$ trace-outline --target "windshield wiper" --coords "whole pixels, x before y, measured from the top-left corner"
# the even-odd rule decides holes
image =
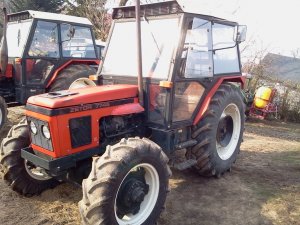
[[[152,37],[154,42],[155,42],[155,44],[159,53],[160,55],[161,53],[161,51],[158,44],[153,32],[152,31],[151,26],[147,18],[145,17],[147,16],[142,17],[144,18],[144,20],[147,24]]]

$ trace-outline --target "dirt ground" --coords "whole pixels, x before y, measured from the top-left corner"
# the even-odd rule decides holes
[[[171,182],[171,192],[167,199],[166,208],[159,221],[159,225],[239,225],[243,224],[252,225],[265,225],[270,224],[279,225],[300,224],[300,124],[295,124],[252,120],[247,123],[240,154],[236,163],[233,167],[231,172],[219,179],[211,178],[203,178],[191,172],[183,172],[173,171]],[[4,225],[21,224],[41,225],[48,224],[81,224],[77,207],[77,203],[82,197],[81,189],[71,184],[63,184],[52,190],[47,191],[38,196],[30,198],[23,197],[10,190],[1,178],[0,181],[0,224]],[[0,134],[0,140],[5,137],[9,127],[21,117],[22,108],[11,108],[9,115],[9,121],[6,127]]]

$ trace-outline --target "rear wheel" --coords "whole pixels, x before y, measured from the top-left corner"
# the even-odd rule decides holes
[[[96,158],[93,163],[92,170],[88,178],[84,180],[82,185],[83,191],[83,198],[79,203],[79,207],[83,224],[122,225],[128,224],[135,225],[147,224],[151,225],[155,223],[159,216],[163,208],[168,190],[168,181],[171,173],[167,164],[168,159],[159,146],[147,139],[129,138],[128,140],[124,139],[119,143],[113,146],[108,146],[105,154],[99,158]]]
[[[82,88],[90,86],[96,86],[96,85],[93,81],[89,79],[89,75],[94,75],[96,72],[96,70],[88,65],[82,64],[78,64],[76,65],[72,65],[63,70],[54,81],[49,90],[49,92],[64,90],[71,89]]]
[[[55,187],[59,182],[48,176],[43,172],[41,168],[35,166],[21,157],[21,149],[30,146],[30,140],[29,133],[26,120],[22,119],[18,125],[12,127],[7,136],[2,142],[0,150],[0,160],[1,172],[5,181],[10,185],[13,190],[21,194],[26,195],[34,195],[39,194],[43,191],[47,189]]]
[[[216,176],[218,177],[228,170],[230,170],[233,163],[236,159],[239,152],[243,134],[245,117],[244,114],[244,106],[240,91],[237,87],[231,84],[222,84],[213,97],[204,116],[201,120],[193,129],[192,137],[197,140],[198,143],[188,151],[188,158],[196,159],[197,161],[195,168],[201,175],[210,176]]]
[[[7,119],[7,115],[8,113],[7,109],[7,105],[3,97],[0,96],[0,130],[2,129]]]

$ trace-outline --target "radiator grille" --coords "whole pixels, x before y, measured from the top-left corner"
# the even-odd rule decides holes
[[[71,138],[71,142],[72,148],[75,148],[83,146],[91,143],[91,116],[85,116],[87,117],[74,118],[69,120],[70,134]]]

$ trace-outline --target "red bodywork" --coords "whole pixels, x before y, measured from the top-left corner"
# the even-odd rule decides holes
[[[95,102],[102,102],[111,100],[128,98],[137,96],[138,92],[136,85],[125,85],[122,84],[118,85],[108,85],[91,87],[78,89],[69,90],[70,95],[65,97],[53,98],[48,98],[43,95],[33,96],[28,99],[27,103],[30,104],[52,109],[54,109],[83,104],[87,104]]]
[[[27,109],[26,114],[29,118],[31,117],[48,122],[51,134],[51,138],[54,151],[50,151],[36,145],[32,144],[33,149],[55,158],[66,156],[99,146],[100,137],[99,128],[99,122],[101,118],[113,115],[118,116],[144,112],[144,108],[138,103],[138,89],[136,85],[118,84],[120,85],[106,85],[65,91],[71,95],[65,97],[49,98],[46,94],[30,97],[27,103],[29,105],[35,105],[40,108],[52,110],[53,109],[71,109],[70,113],[49,116],[41,113],[28,110]],[[73,149],[71,145],[71,139],[69,127],[69,123],[70,119],[82,117],[88,116],[91,116],[92,143]],[[244,77],[241,76],[221,77],[214,86],[208,93],[194,121],[194,125],[202,118],[213,96],[219,87],[224,82],[239,82],[243,88],[244,82]],[[120,100],[124,99],[132,99],[132,102],[116,105],[107,104],[105,107],[95,108],[91,106],[94,103],[99,103],[103,105],[110,101]]]
[[[28,99],[28,103],[26,104],[35,105],[47,109],[62,109],[69,107],[74,108],[74,112],[55,116],[49,116],[39,113],[27,110],[26,112],[26,116],[35,118],[48,122],[52,137],[51,138],[54,151],[50,151],[39,146],[32,144],[33,149],[55,158],[61,157],[76,153],[99,146],[99,140],[100,136],[99,129],[99,122],[102,117],[106,117],[112,115],[122,115],[126,114],[139,113],[144,111],[144,109],[138,102],[137,94],[139,93],[136,85],[104,85],[106,86],[101,86],[79,89],[75,89],[68,92],[77,94],[64,97],[54,98],[48,98],[44,96],[47,94],[32,97]],[[69,120],[73,118],[83,117],[85,116],[91,116],[91,121],[92,141],[90,144],[72,149],[70,140],[71,140],[69,129]],[[97,109],[89,107],[90,103],[104,103],[110,101],[123,99],[127,99],[129,98],[133,98],[133,102],[126,104],[105,107]]]
[[[244,76],[229,76],[227,77],[221,77],[214,86],[209,92],[206,96],[193,122],[193,125],[196,125],[201,119],[205,113],[210,103],[212,98],[220,86],[223,82],[235,82],[240,83],[242,88],[244,88],[245,81],[246,77]]]

